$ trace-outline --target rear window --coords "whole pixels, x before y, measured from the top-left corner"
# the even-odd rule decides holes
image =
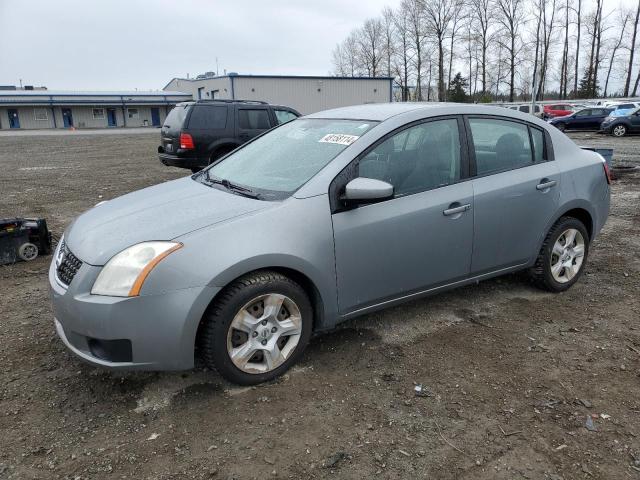
[[[616,109],[630,109],[635,108],[635,105],[633,104],[622,104],[617,106],[616,105]]]
[[[483,175],[521,167],[532,163],[532,154],[529,133],[526,125],[510,121],[485,118],[471,118],[469,122],[475,151],[477,175]]]
[[[167,116],[164,122],[163,127],[171,130],[178,130],[182,128],[182,125],[186,117],[188,111],[191,105],[181,106],[183,105],[178,105],[171,110]]]
[[[226,128],[227,116],[227,106],[196,105],[193,110],[189,119],[189,129],[222,129]]]

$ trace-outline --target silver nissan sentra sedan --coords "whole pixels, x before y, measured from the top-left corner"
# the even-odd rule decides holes
[[[67,229],[58,245],[49,273],[57,334],[71,351],[91,364],[118,369],[176,370],[193,368],[196,354],[227,379],[238,384],[256,384],[283,374],[300,356],[312,334],[329,329],[347,319],[436,292],[526,268],[537,285],[557,293],[572,287],[584,270],[590,245],[608,217],[610,194],[608,166],[598,154],[580,149],[561,132],[532,116],[495,107],[454,104],[391,103],[349,107],[321,112],[286,123],[251,141],[195,175],[137,191],[96,206],[76,219]]]

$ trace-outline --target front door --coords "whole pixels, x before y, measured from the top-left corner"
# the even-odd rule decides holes
[[[114,109],[107,109],[107,114],[108,126],[111,127],[117,127],[116,110]]]
[[[73,121],[72,112],[70,108],[63,108],[62,110],[63,122],[65,128],[73,127]]]
[[[640,132],[640,111],[634,114],[630,115],[629,116],[630,123],[631,127],[631,130],[635,132]]]
[[[243,143],[273,127],[268,107],[256,106],[252,106],[250,107],[239,107],[237,110],[237,120],[238,136]]]
[[[548,158],[550,150],[545,147],[545,136],[542,130],[522,122],[501,119],[476,117],[467,119],[471,135],[477,176],[473,181],[474,197],[474,241],[471,274],[477,275],[528,263],[537,253],[538,246],[552,217],[557,210],[560,187],[560,174],[556,163]]]
[[[20,128],[20,124],[19,117],[17,109],[8,109],[8,113],[9,125],[10,128]]]
[[[469,273],[472,251],[473,225],[473,192],[471,182],[465,180],[466,172],[458,119],[450,118],[421,123],[405,129],[376,144],[355,161],[352,175],[386,181],[394,185],[394,197],[382,202],[350,208],[342,207],[335,208],[332,216],[334,235],[339,309],[342,314],[352,313],[370,306],[419,293],[431,288],[465,278]],[[338,176],[334,182],[347,182]],[[344,186],[335,186],[338,191]]]
[[[155,107],[152,107],[151,110],[152,125],[157,127],[161,125],[160,120],[160,115],[159,108]]]

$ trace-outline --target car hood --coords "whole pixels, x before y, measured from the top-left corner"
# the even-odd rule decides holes
[[[81,260],[92,265],[103,265],[115,254],[130,246],[144,241],[161,240],[170,240],[195,230],[270,207],[274,202],[261,201],[233,194],[202,184],[187,177],[140,190],[100,204],[79,216],[65,232],[65,242],[71,251]]]

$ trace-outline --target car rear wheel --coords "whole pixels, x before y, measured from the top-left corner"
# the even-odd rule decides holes
[[[613,127],[612,132],[614,136],[618,137],[622,137],[626,135],[627,131],[627,129],[625,125],[617,125]]]
[[[210,157],[209,164],[209,165],[215,162],[235,149],[236,148],[232,146],[228,146],[226,147],[222,147],[214,152]]]
[[[296,282],[278,272],[259,271],[240,278],[224,290],[206,314],[201,335],[203,355],[208,366],[216,370],[229,381],[243,385],[253,385],[274,379],[290,368],[297,360],[306,346],[311,335],[313,320],[313,311],[307,294]]]
[[[32,243],[28,242],[21,245],[18,250],[18,257],[24,261],[30,261],[35,259],[38,255],[39,251],[37,246]]]
[[[571,287],[579,278],[585,268],[589,247],[589,235],[583,223],[572,217],[562,217],[552,228],[546,237],[535,264],[530,273],[535,283],[542,288],[554,292],[562,292]]]

